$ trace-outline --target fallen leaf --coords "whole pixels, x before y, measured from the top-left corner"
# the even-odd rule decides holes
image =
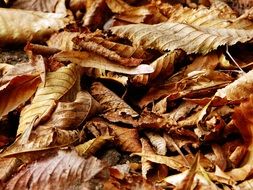
[[[139,137],[138,133],[136,129],[130,129],[121,127],[114,125],[110,125],[110,127],[112,130],[112,136],[115,136],[115,141],[120,147],[123,151],[134,153],[132,152],[141,152],[142,148],[141,149],[141,145],[139,141]]]
[[[73,151],[58,151],[56,155],[46,158],[28,165],[19,171],[12,179],[8,181],[4,189],[8,190],[17,189],[23,189],[28,187],[32,190],[53,189],[57,190],[64,189],[90,189],[90,185],[91,180],[104,170],[106,170],[104,165],[101,161],[96,158],[92,157],[86,160],[79,156]],[[57,180],[57,183],[54,181]]]
[[[180,49],[184,50],[187,54],[196,53],[200,53],[205,54],[209,52],[218,48],[218,46],[224,45],[228,45],[230,46],[240,42],[244,43],[252,39],[253,31],[249,30],[237,29],[222,29],[207,27],[198,27],[187,24],[180,23],[174,22],[166,22],[159,24],[154,25],[140,24],[132,24],[125,26],[117,26],[110,29],[113,33],[121,37],[129,38],[135,46],[142,46],[145,48],[153,48],[160,51],[172,51],[176,49]]]
[[[113,137],[111,136],[99,136],[84,143],[76,146],[75,149],[79,155],[86,158],[90,156],[95,154],[107,141],[112,140]]]
[[[102,114],[102,116],[112,122],[120,122],[130,124],[136,123],[134,119],[138,119],[139,114],[136,112],[127,104],[113,92],[98,82],[96,82],[92,84],[91,90],[91,94],[101,105],[103,109]]]
[[[69,65],[61,68],[54,72],[48,72],[46,76],[46,81],[45,86],[40,86],[35,94],[34,98],[31,103],[31,104],[26,107],[26,108],[22,110],[20,120],[18,131],[17,133],[19,134],[23,133],[26,128],[31,125],[31,124],[35,117],[39,116],[39,120],[41,120],[46,117],[48,117],[47,113],[48,114],[52,113],[53,109],[56,105],[56,102],[70,90],[74,85],[77,80],[78,76],[78,72],[76,67],[73,63]]]
[[[113,62],[108,60],[101,56],[97,55],[93,53],[87,52],[81,51],[83,52],[73,51],[64,51],[55,55],[54,58],[59,61],[69,61],[76,64],[80,65],[82,67],[88,67],[111,71],[121,73],[132,75],[141,74],[151,73],[154,71],[152,67],[148,65],[144,64],[142,64],[136,67],[130,68],[132,67],[127,67],[120,65],[116,64]]]
[[[0,174],[0,183],[3,182],[5,182],[10,179],[14,172],[15,173],[18,169],[18,168],[22,163],[21,161],[16,158],[0,158],[0,165],[1,169]]]
[[[20,43],[24,43],[32,39],[36,41],[42,41],[55,31],[56,31],[64,27],[68,23],[65,19],[63,14],[51,13],[45,13],[37,11],[30,11],[15,9],[10,9],[0,8],[1,28],[0,38],[2,47],[6,44]]]
[[[159,134],[152,132],[147,132],[145,133],[148,138],[149,139],[151,144],[155,147],[156,151],[157,154],[162,155],[166,155],[167,150],[166,146],[166,142],[163,137],[162,138]]]

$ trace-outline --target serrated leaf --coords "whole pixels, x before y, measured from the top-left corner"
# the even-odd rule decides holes
[[[0,8],[0,18],[1,18],[0,22],[1,30],[0,34],[1,46],[7,44],[20,43],[24,43],[32,39],[36,41],[40,40],[43,41],[49,35],[58,30],[62,28],[66,25],[66,21],[63,14],[51,13],[45,13],[37,11],[30,11],[15,9],[10,9]]]
[[[49,117],[46,115],[52,112],[54,107],[56,106],[56,102],[68,92],[74,85],[78,78],[78,72],[75,64],[69,64],[68,66],[64,67],[61,68],[54,72],[48,72],[46,76],[46,79],[45,86],[39,86],[34,98],[29,106],[22,110],[18,129],[18,134],[19,134],[23,133],[26,128],[31,125],[34,118],[39,117],[39,121],[45,117]]]
[[[80,156],[85,157],[85,158],[95,154],[107,141],[112,140],[113,137],[111,136],[99,136],[84,143],[76,146],[75,149]]]
[[[58,151],[57,154],[52,156],[33,163],[25,167],[16,174],[6,185],[4,189],[6,190],[23,189],[27,188],[29,186],[29,190],[36,190],[53,189],[57,190],[68,189],[90,189],[89,181],[93,178],[103,170],[105,169],[105,165],[101,161],[94,157],[92,157],[86,160],[79,156],[73,151]],[[101,180],[105,178],[99,179]]]
[[[152,48],[161,51],[172,51],[176,49],[180,49],[184,50],[187,54],[196,53],[200,53],[205,54],[211,51],[216,49],[222,45],[227,45],[231,46],[239,42],[245,43],[253,38],[253,30],[231,29],[204,27],[199,27],[188,24],[179,23],[175,22],[164,22],[166,23],[155,24],[157,25],[136,24],[132,24],[125,26],[117,26],[110,29],[112,33],[118,35],[119,37],[126,38],[133,42],[134,45],[138,46],[142,46],[147,49],[148,48]]]

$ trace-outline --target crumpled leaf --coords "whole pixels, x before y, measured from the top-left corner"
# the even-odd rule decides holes
[[[64,67],[61,68],[54,72],[48,72],[46,76],[46,81],[45,86],[40,86],[35,94],[35,96],[30,105],[29,105],[24,109],[23,109],[21,113],[19,125],[17,134],[18,133],[19,134],[23,133],[25,129],[31,125],[34,119],[34,118],[39,117],[37,121],[37,123],[41,120],[46,117],[48,117],[48,114],[52,113],[53,109],[56,105],[56,102],[70,90],[78,79],[78,72],[75,64],[69,64],[68,66]]]
[[[217,97],[225,98],[228,100],[240,100],[250,97],[248,96],[252,93],[253,87],[253,70],[252,70],[245,74],[244,74],[236,80],[230,84],[223,88],[218,90],[217,91],[214,96]]]
[[[59,61],[69,61],[76,64],[80,65],[82,67],[98,68],[99,69],[122,73],[131,75],[140,74],[152,73],[154,71],[152,67],[148,65],[144,64],[142,64],[136,67],[130,68],[132,67],[127,67],[120,65],[116,64],[112,61],[108,60],[103,57],[90,52],[86,52],[82,51],[83,52],[73,51],[64,51],[54,55],[54,58]]]
[[[110,127],[112,130],[112,136],[115,136],[115,142],[120,146],[123,151],[134,153],[135,152],[141,152],[142,148],[140,142],[139,143],[139,138],[138,131],[134,128],[135,129],[130,129],[121,127],[114,125],[110,125]]]
[[[244,43],[252,39],[253,35],[253,30],[231,29],[204,27],[198,27],[187,24],[180,23],[174,22],[165,22],[158,24],[154,25],[138,24],[132,24],[125,26],[117,26],[110,29],[112,33],[118,35],[119,37],[126,38],[133,42],[134,45],[138,46],[142,46],[145,48],[152,48],[161,51],[172,51],[176,49],[180,49],[184,50],[187,54],[196,53],[200,53],[205,54],[211,51],[216,49],[222,45],[228,45],[230,46],[240,42]]]
[[[1,46],[4,46],[6,44],[20,43],[24,43],[32,39],[36,41],[40,41],[41,42],[54,32],[62,28],[67,24],[67,20],[63,17],[66,15],[55,13],[45,13],[37,11],[30,11],[15,9],[10,9],[0,8],[0,16],[1,20],[0,24],[1,28],[0,33]]]
[[[77,145],[75,148],[75,149],[80,156],[85,157],[85,158],[95,154],[107,141],[112,140],[113,137],[111,136],[100,136],[86,142],[82,144]]]
[[[157,154],[162,155],[166,155],[167,150],[166,146],[166,142],[165,139],[158,134],[153,132],[147,132],[145,133],[148,138],[149,139],[151,144],[155,147],[156,151]]]
[[[91,90],[91,94],[101,105],[103,109],[102,114],[102,116],[112,122],[120,122],[129,124],[133,124],[137,123],[133,120],[136,119],[140,115],[136,112],[127,104],[113,92],[98,82],[94,82],[92,85]]]
[[[233,121],[239,130],[244,140],[244,146],[248,147],[248,153],[245,157],[243,162],[239,168],[232,169],[231,171],[225,173],[230,176],[236,181],[240,181],[244,180],[252,173],[253,169],[253,162],[252,164],[253,158],[252,160],[253,154],[253,147],[252,142],[253,130],[253,123],[252,119],[253,109],[252,104],[253,106],[253,97],[251,94],[249,100],[243,103],[237,108],[235,110],[233,117]]]
[[[29,187],[29,189],[34,190],[53,189],[57,190],[68,189],[90,189],[90,183],[93,178],[104,170],[105,170],[105,165],[101,161],[94,157],[90,157],[90,158],[86,160],[79,156],[73,151],[58,151],[56,155],[49,157],[33,163],[23,168],[10,180],[9,180],[4,189],[6,190],[23,189]],[[105,179],[104,176],[101,180]]]
[[[76,100],[73,102],[59,102],[56,107],[50,118],[43,126],[54,127],[56,127],[62,129],[75,129],[87,118],[93,115],[98,111],[100,107],[98,103],[89,93],[84,91],[79,91],[76,96]]]

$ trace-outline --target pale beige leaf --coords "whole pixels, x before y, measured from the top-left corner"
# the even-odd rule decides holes
[[[253,70],[252,70],[245,74],[244,74],[236,80],[230,84],[223,88],[218,90],[217,91],[214,96],[218,97],[225,98],[228,100],[239,100],[244,99],[249,97],[252,92],[253,88]]]
[[[162,155],[166,155],[167,150],[166,146],[166,142],[165,139],[158,134],[153,132],[147,132],[145,133],[148,138],[149,139],[151,144],[155,147],[156,151],[157,154]]]
[[[80,189],[87,190],[91,188],[89,183],[96,175],[105,170],[105,165],[101,161],[94,157],[92,157],[86,160],[79,156],[73,151],[58,151],[57,154],[50,157],[45,158],[39,161],[33,163],[25,167],[6,184],[4,190],[25,189],[29,186],[29,190],[39,190],[52,189],[56,190],[69,189]],[[104,180],[106,178],[100,178],[100,180]]]
[[[1,46],[12,43],[24,43],[32,39],[36,41],[40,40],[42,41],[54,32],[64,27],[67,23],[65,19],[63,14],[51,13],[46,13],[33,11],[29,11],[16,9],[10,9],[0,8],[0,24],[1,28],[0,33]]]
[[[75,149],[80,156],[85,157],[85,158],[95,154],[107,141],[112,140],[113,137],[111,136],[99,136],[84,143],[76,146]]]
[[[155,24],[157,25],[136,24],[132,24],[125,26],[117,26],[110,29],[113,33],[123,38],[127,38],[132,41],[134,45],[138,46],[142,46],[147,49],[147,48],[151,48],[162,51],[172,51],[176,49],[180,49],[184,50],[187,54],[196,53],[200,53],[205,54],[211,51],[216,49],[222,45],[233,45],[239,42],[243,43],[248,41],[252,39],[253,35],[253,30],[215,28],[207,27],[198,27],[187,24],[180,23],[174,22],[164,22],[166,23]]]
[[[45,86],[39,86],[34,98],[29,106],[22,110],[19,123],[18,134],[22,133],[28,126],[30,126],[35,117],[39,117],[39,120],[49,116],[46,114],[50,114],[53,110],[52,110],[55,106],[56,102],[70,90],[74,85],[78,78],[78,72],[75,64],[69,64],[68,66],[64,67],[61,68],[54,72],[48,72],[46,76],[46,81]]]
[[[73,51],[64,51],[66,52],[61,52],[55,55],[54,58],[59,61],[69,61],[76,64],[80,65],[82,67],[87,67],[94,68],[111,71],[121,73],[132,75],[141,74],[151,73],[154,71],[152,67],[148,65],[144,64],[142,64],[138,66],[133,68],[120,65],[117,64],[109,60],[108,60],[101,56],[97,55],[96,54],[82,51],[83,52]]]

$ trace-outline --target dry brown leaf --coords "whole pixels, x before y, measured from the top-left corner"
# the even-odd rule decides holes
[[[147,178],[147,175],[148,171],[152,169],[153,167],[152,168],[152,163],[144,158],[143,156],[141,160],[142,166],[142,176],[145,178]],[[142,153],[145,154],[155,154],[155,153],[148,141],[144,138],[141,138],[140,141],[141,141],[142,149]]]
[[[25,103],[35,92],[38,86],[41,82],[41,78],[37,75],[20,75],[22,76],[17,76],[13,78],[6,84],[0,87],[0,98],[1,96],[0,103],[0,118],[5,115],[17,108],[20,104]]]
[[[164,164],[171,168],[179,171],[183,171],[187,169],[188,166],[187,166],[180,161],[179,162],[177,158],[172,156],[172,157],[165,156],[159,155],[148,154],[138,153],[135,153],[131,155],[135,155],[140,156],[154,163],[163,164]]]
[[[76,96],[76,100],[73,102],[59,102],[56,107],[50,118],[43,126],[54,127],[55,127],[68,130],[69,129],[75,129],[87,118],[93,115],[98,111],[100,107],[98,103],[88,92],[87,92],[82,91],[78,92]]]
[[[141,152],[142,148],[140,143],[139,141],[139,137],[137,129],[130,129],[121,127],[114,125],[110,125],[110,127],[112,130],[112,136],[115,136],[115,142],[120,146],[123,151],[134,153],[137,152]]]
[[[92,85],[91,90],[91,94],[101,105],[103,110],[102,112],[102,116],[112,122],[120,122],[130,124],[134,124],[136,123],[135,118],[136,120],[139,116],[140,115],[136,112],[127,104],[113,92],[98,82],[94,82]]]
[[[55,55],[54,57],[56,60],[65,62],[69,61],[76,64],[80,65],[82,67],[94,68],[111,71],[121,73],[132,75],[141,74],[151,73],[154,71],[152,67],[148,65],[144,64],[142,64],[136,67],[130,68],[132,67],[127,67],[120,65],[117,64],[109,60],[108,60],[101,56],[97,55],[93,53],[87,52],[81,51],[83,52],[73,51],[64,51]]]
[[[66,0],[16,0],[11,4],[11,8],[28,10],[45,12],[49,12],[64,13],[66,12],[65,1]]]
[[[214,161],[217,166],[223,171],[225,171],[227,167],[227,161],[225,156],[222,147],[217,144],[212,144],[212,146],[211,146],[214,153],[216,157],[215,161]]]
[[[216,49],[222,45],[228,45],[230,46],[240,42],[244,43],[252,39],[253,35],[253,30],[234,29],[230,29],[205,27],[200,27],[192,26],[188,24],[179,23],[175,22],[164,22],[166,23],[155,24],[157,25],[137,24],[132,24],[125,26],[117,26],[110,29],[113,33],[123,38],[127,38],[132,41],[134,45],[138,46],[142,46],[145,48],[152,48],[161,51],[172,51],[176,49],[180,49],[184,50],[188,54],[195,53],[199,53],[206,54],[212,50]]]
[[[59,49],[65,51],[70,51],[74,49],[74,44],[72,40],[72,39],[80,34],[79,32],[70,32],[64,31],[62,32],[53,34],[47,41],[47,45],[50,47]]]
[[[104,119],[99,117],[93,117],[92,119],[85,123],[84,128],[87,128],[90,133],[95,137],[104,136],[109,136],[109,128],[110,124]]]
[[[145,85],[149,82],[157,78],[161,79],[165,79],[172,75],[174,71],[174,66],[180,62],[184,56],[184,52],[180,50],[177,50],[166,53],[158,58],[149,65],[152,66],[154,70],[154,72],[148,75],[138,75],[134,76],[131,82],[135,84],[140,84]]]
[[[251,174],[252,174],[253,168],[252,169],[253,163],[252,164],[253,150],[252,139],[253,133],[252,129],[253,123],[252,119],[253,109],[252,105],[253,100],[253,96],[251,94],[249,100],[241,104],[240,107],[236,108],[233,117],[233,121],[240,131],[241,134],[244,140],[244,146],[249,148],[248,149],[248,153],[244,158],[243,162],[239,168],[232,169],[231,171],[225,173],[233,178],[235,181],[239,181],[244,180]]]
[[[0,169],[1,167],[0,174],[0,183],[2,182],[6,182],[13,174],[14,173],[18,170],[18,168],[22,163],[21,161],[16,158],[0,158]]]
[[[55,107],[57,101],[65,95],[74,85],[78,79],[79,75],[75,64],[70,64],[67,66],[61,68],[54,72],[48,72],[46,76],[46,81],[45,86],[40,85],[35,95],[35,96],[30,105],[23,109],[21,113],[18,131],[18,134],[20,134],[28,127],[32,124],[34,118],[39,117],[39,120],[37,120],[37,125],[40,120],[45,119],[45,117],[49,117]]]
[[[166,146],[166,142],[165,139],[158,134],[153,132],[147,132],[145,133],[148,138],[149,139],[151,144],[155,147],[156,151],[157,154],[162,155],[166,155],[167,150]]]
[[[95,154],[104,144],[113,138],[112,136],[99,136],[84,143],[76,146],[75,149],[79,155],[86,158],[90,156]]]
[[[6,44],[21,43],[25,43],[31,39],[42,42],[54,32],[64,27],[68,23],[65,19],[63,14],[51,13],[45,13],[37,11],[30,11],[15,9],[10,9],[0,8],[1,27],[0,38],[2,47]]]
[[[252,92],[253,88],[252,90],[253,84],[252,86],[253,78],[253,70],[252,70],[245,74],[244,74],[236,80],[230,84],[223,88],[218,90],[217,91],[214,96],[217,97],[225,98],[228,100],[241,100],[249,97]]]
[[[79,156],[73,151],[58,151],[56,155],[49,157],[33,163],[25,167],[8,182],[5,187],[4,190],[24,189],[28,187],[32,190],[37,190],[52,189],[58,190],[67,189],[83,189],[87,190],[91,188],[91,184],[88,183],[98,174],[105,170],[105,165],[101,161],[96,158],[92,157],[86,160]]]

